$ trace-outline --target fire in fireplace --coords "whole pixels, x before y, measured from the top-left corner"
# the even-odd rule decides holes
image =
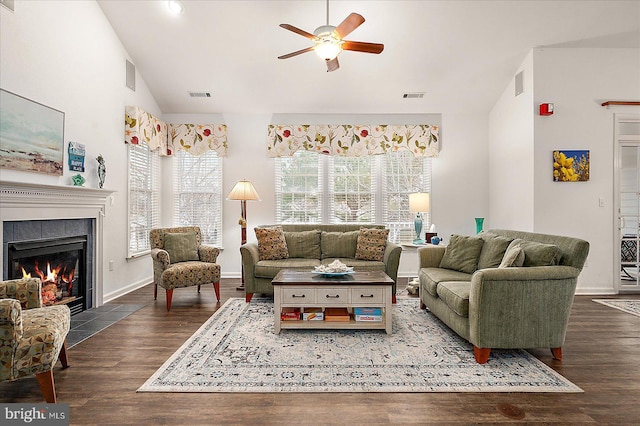
[[[87,309],[84,278],[86,274],[82,270],[86,264],[85,256],[87,240],[85,236],[44,240],[16,242],[8,244],[9,279],[28,277],[40,278],[42,282],[42,297],[44,306],[62,303],[68,304],[73,314]]]

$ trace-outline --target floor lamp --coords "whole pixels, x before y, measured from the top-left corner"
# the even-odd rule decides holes
[[[246,200],[255,200],[260,201],[259,196],[251,182],[247,180],[242,180],[237,182],[227,198],[229,200],[241,200],[241,217],[238,222],[241,226],[241,245],[245,244],[247,240],[246,221]],[[243,291],[245,290],[244,281],[244,273],[242,265],[241,268],[241,276],[242,282],[241,286],[237,287],[237,290]]]

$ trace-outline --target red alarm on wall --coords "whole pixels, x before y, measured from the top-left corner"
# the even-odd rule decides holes
[[[552,103],[541,103],[539,109],[540,115],[545,116],[553,115],[554,111],[554,104]]]

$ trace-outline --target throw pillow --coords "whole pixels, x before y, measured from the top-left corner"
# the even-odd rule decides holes
[[[447,246],[443,257],[440,263],[440,268],[449,269],[471,274],[477,269],[479,256],[483,246],[484,240],[478,237],[472,237],[456,235],[452,235]]]
[[[483,239],[484,243],[478,259],[478,269],[491,268],[495,268],[499,266],[512,239],[486,232],[483,232],[478,236]]]
[[[525,255],[523,266],[527,267],[534,266],[549,266],[557,264],[561,255],[560,249],[554,245],[541,243],[533,241],[522,240],[516,239],[510,244],[514,245],[516,244],[520,245]]]
[[[288,251],[289,258],[300,258],[321,259],[321,230],[311,230],[309,231],[291,232],[285,231],[284,234]]]
[[[356,231],[338,232],[327,232],[323,231],[321,234],[321,245],[322,259],[329,258],[355,258],[355,253],[359,231],[355,230]]]
[[[255,233],[258,241],[259,260],[272,260],[285,259],[289,257],[288,250],[283,230],[279,227],[263,228],[254,228]]]
[[[195,261],[199,260],[197,240],[195,232],[189,232],[185,233],[164,233],[164,249],[168,252],[170,263],[176,263],[186,261]]]
[[[358,235],[356,249],[355,258],[360,260],[383,261],[385,249],[386,247],[389,231],[388,229],[367,228],[361,228]]]
[[[516,267],[520,267],[524,264],[525,254],[520,245],[516,244],[517,245],[510,246],[508,250],[506,251],[502,260],[498,268]]]

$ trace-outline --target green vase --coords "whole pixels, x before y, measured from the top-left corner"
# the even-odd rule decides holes
[[[483,226],[484,218],[475,218],[476,228],[476,233],[478,234],[483,231]]]

